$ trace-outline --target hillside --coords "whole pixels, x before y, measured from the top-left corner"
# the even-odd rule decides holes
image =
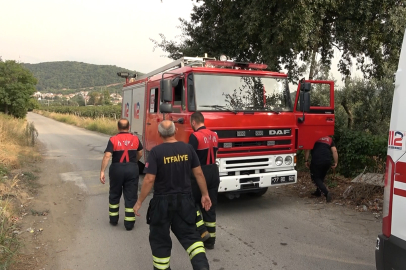
[[[37,89],[39,91],[69,89],[76,89],[100,86],[104,86],[117,83],[123,83],[124,79],[117,76],[117,72],[124,71],[132,73],[136,72],[110,65],[99,65],[70,61],[60,61],[58,62],[47,62],[36,64],[29,64],[25,63],[24,66],[30,70],[38,80]]]

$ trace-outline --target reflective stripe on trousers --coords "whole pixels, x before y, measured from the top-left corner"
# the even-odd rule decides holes
[[[153,256],[153,265],[155,268],[164,270],[169,268],[170,266],[170,257],[162,258],[160,258]]]
[[[119,214],[119,204],[109,204],[109,216],[118,216]]]
[[[190,258],[190,260],[192,260],[194,256],[195,256],[200,253],[205,253],[205,251],[204,247],[203,242],[199,241],[193,244],[186,250]]]
[[[125,208],[125,216],[124,221],[135,222],[136,219],[133,208]]]
[[[205,226],[208,227],[216,227],[216,222],[204,222]]]

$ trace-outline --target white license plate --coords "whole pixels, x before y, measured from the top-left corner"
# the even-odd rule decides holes
[[[271,180],[272,184],[279,184],[295,182],[295,176],[293,175],[289,176],[284,176],[272,177]]]

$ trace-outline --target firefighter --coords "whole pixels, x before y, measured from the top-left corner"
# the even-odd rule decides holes
[[[338,163],[338,155],[336,147],[334,142],[331,137],[326,136],[321,138],[315,142],[313,149],[311,150],[311,154],[312,158],[309,166],[309,159],[308,161],[310,151],[308,150],[305,151],[305,159],[306,165],[310,170],[311,178],[316,186],[316,191],[311,195],[319,197],[323,194],[326,198],[326,202],[331,202],[332,196],[324,184],[324,180],[327,173],[330,167],[334,170]],[[334,165],[331,164],[333,158],[334,160]]]
[[[101,167],[100,178],[101,183],[105,185],[105,174],[104,172],[108,164],[110,158],[112,155],[112,162],[109,169],[110,188],[109,193],[109,212],[110,224],[117,225],[119,218],[119,207],[121,195],[124,194],[125,208],[125,213],[124,222],[125,228],[129,231],[133,229],[135,222],[135,215],[133,209],[138,197],[138,188],[139,174],[138,161],[141,157],[143,147],[137,136],[132,135],[129,131],[129,121],[123,118],[118,121],[118,134],[110,138],[104,155]]]
[[[202,194],[201,204],[204,209],[209,210],[211,206],[211,202],[209,197],[205,180],[200,166],[198,157],[191,146],[182,142],[178,142],[175,138],[176,129],[173,121],[163,120],[158,127],[158,132],[164,143],[152,148],[147,158],[144,171],[146,174],[144,178],[140,195],[137,202],[134,207],[134,211],[137,216],[141,216],[138,212],[143,202],[154,185],[154,192],[147,211],[147,223],[150,227],[149,239],[152,252],[154,269],[170,269],[170,257],[172,244],[170,236],[170,228],[181,244],[187,252],[194,270],[209,270],[209,265],[206,257],[204,245],[196,229],[195,220],[196,215],[195,206],[191,192],[191,185],[190,176],[192,171],[196,178]]]
[[[201,211],[197,210],[197,216],[196,225],[198,230],[207,249],[213,249],[216,238],[216,208],[219,185],[220,182],[218,166],[216,164],[216,156],[218,148],[218,137],[216,133],[206,128],[204,124],[204,117],[201,112],[196,112],[191,115],[191,124],[192,128],[195,132],[190,135],[189,139],[189,143],[197,153],[207,184],[209,195],[213,206],[206,212],[203,208]],[[191,176],[192,180],[192,191],[196,204],[198,204],[201,198],[201,194],[195,178]]]

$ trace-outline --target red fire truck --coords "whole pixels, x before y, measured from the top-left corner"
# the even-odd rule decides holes
[[[219,135],[219,148],[216,162],[219,168],[221,182],[218,192],[223,192],[230,198],[238,197],[242,193],[250,193],[260,196],[266,192],[269,187],[297,183],[296,152],[300,149],[311,149],[315,141],[320,137],[334,134],[334,81],[315,81],[301,80],[296,91],[290,92],[287,75],[283,73],[267,71],[267,66],[263,64],[234,62],[223,57],[219,59],[204,57],[184,57],[138,78],[127,73],[117,73],[121,77],[127,78],[123,87],[122,116],[130,121],[131,131],[139,137],[144,146],[144,159],[152,148],[162,142],[157,131],[159,123],[164,119],[173,121],[178,129],[176,137],[180,141],[188,142],[188,138],[193,131],[190,125],[190,115],[195,111],[201,111],[205,118],[205,125]]]

